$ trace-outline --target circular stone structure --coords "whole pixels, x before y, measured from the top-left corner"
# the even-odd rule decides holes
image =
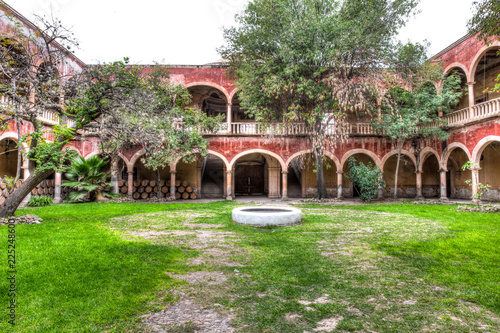
[[[278,226],[283,226],[296,224],[301,222],[302,217],[302,213],[299,209],[288,207],[243,207],[241,208],[235,208],[232,212],[232,219],[236,222],[242,224],[260,226],[267,226],[271,225]]]

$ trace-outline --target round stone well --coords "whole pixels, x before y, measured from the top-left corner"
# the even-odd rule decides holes
[[[302,212],[298,209],[290,207],[243,207],[239,208],[235,208],[232,212],[232,220],[241,224],[259,226],[282,226],[293,225],[301,222],[302,218]]]

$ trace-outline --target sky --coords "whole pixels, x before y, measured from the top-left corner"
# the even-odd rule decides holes
[[[243,10],[249,0],[75,0],[5,0],[8,4],[33,22],[35,14],[49,16],[52,11],[66,27],[71,27],[80,43],[80,47],[75,54],[86,63],[107,62],[129,57],[132,63],[145,64],[152,63],[198,65],[209,63],[220,59],[216,49],[224,44],[222,28],[234,25],[234,15]],[[472,13],[471,7],[473,0],[421,0],[418,9],[420,13],[410,19],[398,36],[403,41],[422,42],[426,40],[431,43],[428,56],[434,55],[462,37],[467,33],[466,24]]]

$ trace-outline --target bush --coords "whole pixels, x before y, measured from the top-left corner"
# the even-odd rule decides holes
[[[350,157],[348,160],[348,164],[350,169],[348,174],[345,175],[348,179],[356,183],[359,189],[359,194],[362,201],[369,201],[375,198],[377,194],[378,187],[380,186],[385,187],[385,182],[383,179],[383,175],[381,171],[377,166],[372,166],[371,162],[366,165],[363,163],[356,164],[354,157]]]
[[[53,198],[46,196],[42,196],[38,197],[36,196],[32,196],[29,201],[27,205],[27,206],[32,207],[37,207],[48,206],[54,204],[54,202]]]

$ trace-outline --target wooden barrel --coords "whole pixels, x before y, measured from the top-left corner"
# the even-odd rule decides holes
[[[181,198],[181,194],[177,192],[175,195],[176,200],[180,199]]]
[[[187,186],[189,187],[186,187],[186,192],[191,193],[193,192],[193,188],[191,186]]]
[[[179,186],[177,189],[178,192],[182,194],[183,193],[185,192],[185,188],[183,186]]]
[[[190,186],[188,185],[190,184],[189,181],[185,180],[186,181],[183,181],[181,185],[184,187]]]
[[[140,199],[140,194],[136,192],[133,194],[133,198],[137,200],[138,199]]]
[[[0,205],[4,203],[6,199],[7,198],[1,197],[0,198]]]
[[[64,193],[68,193],[69,192],[69,188],[67,187],[62,187],[62,192]]]
[[[135,180],[133,183],[134,186],[136,187],[140,186],[140,181],[139,180]]]
[[[166,180],[165,186],[170,187],[171,185],[171,183],[169,179],[167,182]]]
[[[197,198],[197,197],[196,193],[192,192],[194,193],[190,193],[190,199],[194,199],[193,200]]]
[[[141,183],[142,186],[144,187],[148,186],[149,181],[147,180],[143,180]]]
[[[128,192],[128,188],[124,186],[123,185],[120,189],[120,193],[125,194]]]
[[[35,188],[31,191],[32,195],[36,195],[37,193],[37,189]],[[0,193],[1,195],[1,190]]]
[[[42,180],[39,185],[40,185],[41,188],[45,188],[46,186],[46,180]]]
[[[9,195],[10,195],[8,190],[6,190],[8,189],[4,190],[3,195],[5,198],[9,197]]]
[[[175,185],[177,187],[181,186],[181,181],[180,180],[176,180]]]
[[[161,192],[165,194],[167,194],[169,192],[169,188],[165,186],[161,188]]]
[[[39,187],[37,191],[38,195],[42,195],[43,193],[43,188],[41,187]]]
[[[154,187],[156,186],[157,182],[154,180],[153,180],[149,182],[149,186]]]
[[[140,193],[144,193],[144,187],[140,186],[137,188],[137,192]]]
[[[165,185],[165,181],[164,180],[160,180],[160,184],[159,182],[160,187],[166,186]]]
[[[0,185],[0,189],[2,189],[2,190],[7,188],[7,185],[3,182],[1,182]]]
[[[18,180],[16,184],[16,188],[20,187],[22,184],[22,180]]]
[[[189,193],[186,192],[182,194],[182,199],[186,200],[189,199]]]
[[[147,186],[145,189],[146,194],[147,193],[151,193],[152,191],[152,187],[151,186]]]
[[[145,193],[145,192],[141,194],[141,199],[147,199],[148,197],[148,193]]]
[[[46,195],[50,194],[49,193],[49,189],[51,188],[47,187],[43,189],[43,193]]]
[[[49,194],[52,195],[54,194],[54,189],[55,188],[51,187],[49,189]]]
[[[123,180],[119,180],[118,182],[118,186],[121,187],[125,185],[125,182]]]

